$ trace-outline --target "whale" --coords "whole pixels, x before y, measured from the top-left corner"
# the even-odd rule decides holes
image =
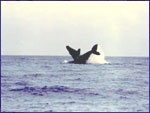
[[[77,50],[74,49],[67,45],[66,48],[70,55],[72,56],[73,60],[74,61],[70,61],[64,60],[64,63],[68,63],[81,64],[107,64],[111,63],[105,60],[105,56],[103,51],[100,45],[99,44],[95,44],[90,51],[87,52],[82,55],[80,55],[81,50],[80,48]]]
[[[95,44],[90,51],[87,52],[82,55],[80,55],[81,48],[80,50],[80,48],[77,50],[74,49],[67,45],[66,48],[71,56],[72,56],[73,60],[74,61],[70,61],[67,63],[81,64],[91,63],[92,62],[88,61],[90,57],[91,60],[90,56],[93,54],[97,56],[100,56],[102,54],[96,50],[98,50],[98,44]]]

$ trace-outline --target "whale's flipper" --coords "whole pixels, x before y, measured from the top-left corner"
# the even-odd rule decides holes
[[[77,50],[77,51],[72,48],[68,46],[66,46],[66,47],[70,54],[73,58],[75,61],[80,55],[80,49]]]
[[[93,54],[100,55],[99,51],[98,53],[97,50],[97,46],[99,45],[95,44],[97,45],[94,45],[91,51]]]

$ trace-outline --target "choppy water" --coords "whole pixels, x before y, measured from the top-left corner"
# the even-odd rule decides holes
[[[94,111],[100,112],[109,111],[107,112],[115,111],[122,112],[126,111],[131,112],[144,112],[149,111],[149,58],[131,57],[106,57],[106,61],[107,60],[113,63],[104,65],[96,64],[66,64],[62,63],[65,59],[70,61],[71,57],[55,56],[2,56],[1,69],[1,104],[1,111],[14,112],[36,112],[47,112],[80,111]]]

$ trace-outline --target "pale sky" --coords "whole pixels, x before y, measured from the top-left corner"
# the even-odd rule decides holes
[[[70,45],[72,47],[76,49],[81,48],[81,54],[91,49],[94,44],[100,44],[106,56],[149,56],[149,1],[1,1],[1,30],[2,28],[1,40],[2,48],[1,46],[2,55],[69,55],[65,47],[66,45]]]

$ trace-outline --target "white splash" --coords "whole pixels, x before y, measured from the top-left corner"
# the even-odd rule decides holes
[[[92,63],[97,64],[107,64],[111,62],[106,61],[105,58],[104,53],[101,48],[99,44],[98,46],[97,51],[98,53],[99,51],[100,55],[91,54],[88,60],[87,59],[87,63],[89,63],[94,64]]]
[[[66,60],[64,60],[63,63],[68,63],[68,61]]]

